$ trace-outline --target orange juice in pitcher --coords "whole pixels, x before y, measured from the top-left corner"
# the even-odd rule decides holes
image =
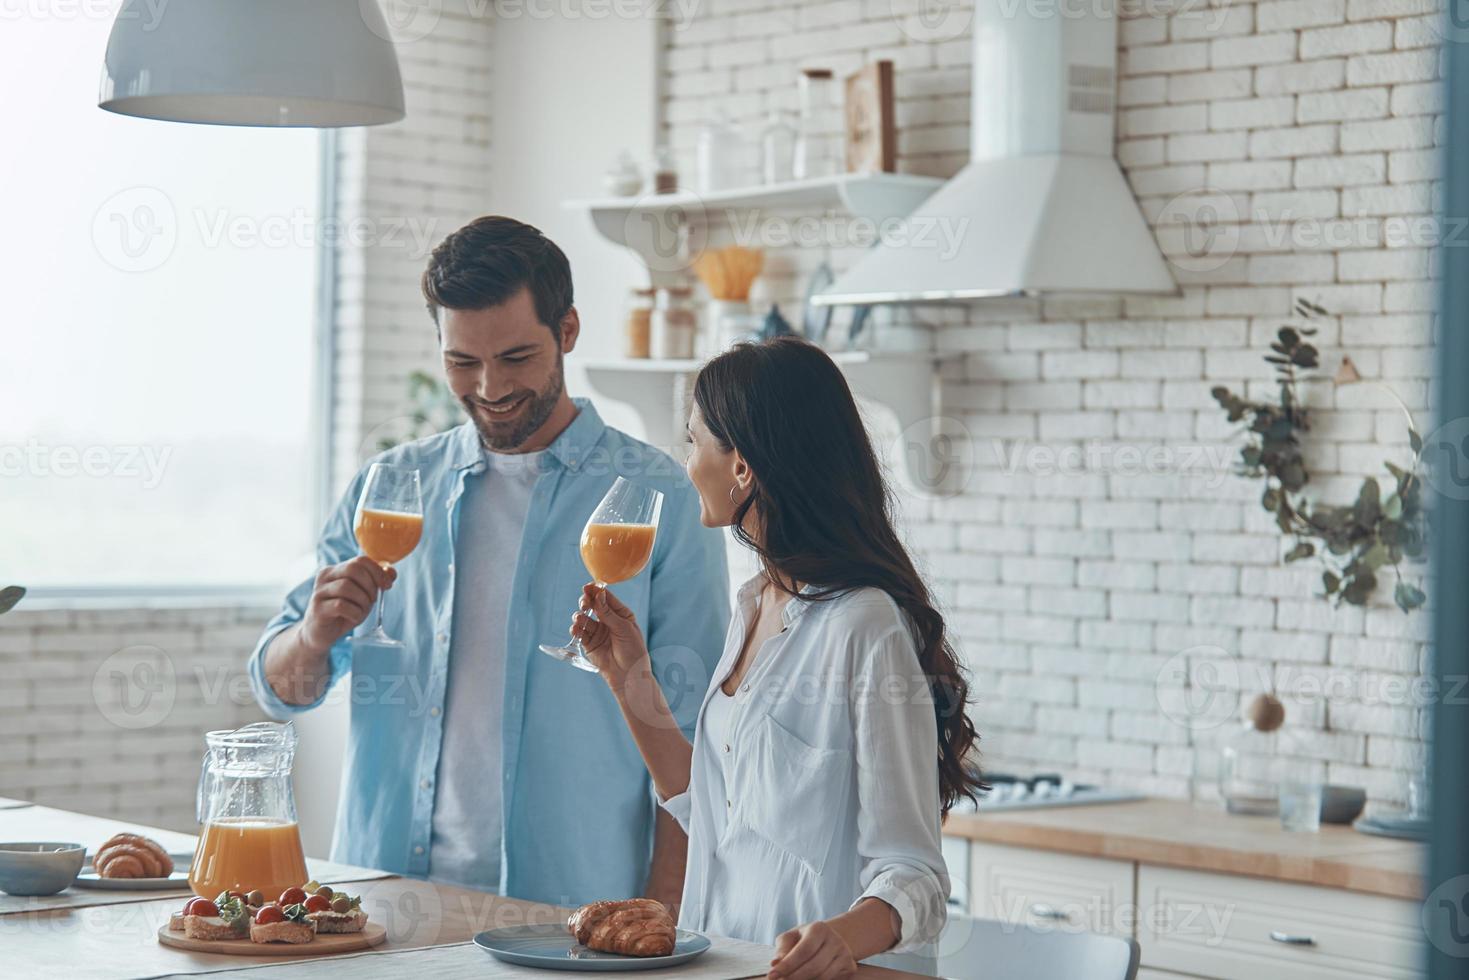
[[[303,852],[296,823],[275,822],[262,819],[225,817],[203,826],[189,876],[189,884],[196,894],[212,898],[222,891],[249,891],[258,889],[272,899],[289,887],[302,885],[308,878]]]
[[[222,891],[249,891],[257,889],[272,898],[289,887],[303,884],[309,878],[298,830],[291,776],[296,738],[293,725],[262,722],[231,731],[210,732],[199,786],[197,815],[202,828],[189,875],[190,887],[198,894],[211,899]]]

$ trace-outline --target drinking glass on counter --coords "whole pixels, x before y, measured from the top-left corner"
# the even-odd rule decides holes
[[[582,560],[597,586],[601,588],[633,578],[645,568],[652,554],[663,501],[663,494],[618,477],[589,519],[581,535],[580,550]],[[540,645],[542,652],[586,671],[597,673],[599,669],[588,659],[579,638],[564,646]]]
[[[354,527],[355,536],[364,554],[385,569],[400,561],[413,551],[421,537],[424,522],[419,470],[385,463],[374,463],[370,468],[357,505]],[[387,593],[381,593],[377,605],[376,627],[369,633],[355,638],[353,642],[390,647],[402,647],[402,643],[386,633],[383,626],[383,607]]]

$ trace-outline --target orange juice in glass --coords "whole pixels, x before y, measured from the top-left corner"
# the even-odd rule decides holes
[[[423,511],[419,470],[382,463],[374,463],[370,468],[357,505],[353,531],[364,554],[385,569],[407,557],[416,547],[422,535]],[[385,594],[378,597],[376,626],[370,633],[354,638],[353,642],[388,647],[402,647],[402,643],[386,633],[383,626]]]
[[[584,528],[580,543],[581,556],[596,585],[602,588],[633,578],[645,568],[653,552],[663,498],[659,491],[634,484],[622,477],[618,477],[592,514]],[[564,646],[544,644],[539,647],[542,652],[586,671],[597,673],[599,668],[587,658],[579,638]]]
[[[197,797],[197,814],[201,828],[188,880],[195,893],[211,899],[222,891],[261,891],[272,899],[287,887],[303,884],[309,878],[299,835],[292,782],[292,770],[296,737],[291,723],[259,722],[238,729],[208,732]]]
[[[603,586],[624,581],[637,575],[645,566],[651,554],[656,536],[656,524],[609,524],[589,523],[584,530],[581,540],[580,552],[585,565],[595,581]]]

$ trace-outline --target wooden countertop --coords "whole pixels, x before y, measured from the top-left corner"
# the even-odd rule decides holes
[[[1426,845],[1362,834],[1346,826],[1323,825],[1319,834],[1284,832],[1277,818],[1230,815],[1218,806],[1166,800],[1143,800],[1134,802],[950,815],[944,829],[945,835],[987,842],[1181,868],[1252,876],[1410,899],[1421,899]]]

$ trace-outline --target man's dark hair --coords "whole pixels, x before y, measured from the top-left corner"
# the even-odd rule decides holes
[[[523,288],[530,290],[538,317],[559,340],[561,320],[573,306],[573,289],[569,262],[559,247],[536,228],[502,215],[482,216],[449,235],[433,251],[420,283],[433,321],[439,323],[439,309],[478,310],[501,304]]]

